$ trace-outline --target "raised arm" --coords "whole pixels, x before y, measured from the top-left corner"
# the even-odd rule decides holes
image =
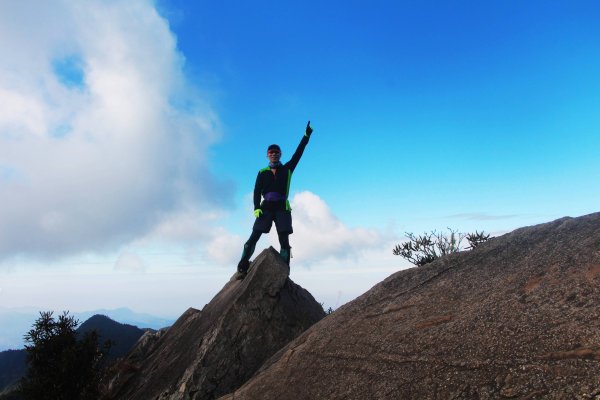
[[[290,169],[293,172],[297,165],[302,155],[311,135],[313,131],[312,127],[310,125],[310,121],[308,121],[305,131],[305,133],[291,159],[286,164]]]

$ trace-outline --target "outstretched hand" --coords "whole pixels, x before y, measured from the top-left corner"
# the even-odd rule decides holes
[[[311,133],[312,135],[313,130],[311,126],[310,125],[310,120],[309,120],[306,127],[305,134],[306,136],[310,137]]]

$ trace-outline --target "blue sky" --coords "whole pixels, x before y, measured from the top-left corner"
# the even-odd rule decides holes
[[[598,211],[599,186],[600,104],[600,6],[597,2],[509,1],[422,1],[322,2],[135,0],[124,4],[110,1],[39,3],[35,2],[3,3],[0,7],[0,190],[3,202],[0,218],[0,309],[67,309],[75,311],[126,306],[141,312],[178,317],[188,306],[202,307],[230,277],[253,223],[251,194],[257,171],[266,164],[266,146],[280,143],[284,158],[291,156],[310,118],[315,131],[291,183],[294,221],[292,277],[327,305],[336,307],[356,297],[393,272],[410,266],[390,251],[408,233],[452,228],[464,231],[483,230],[498,235],[522,226]],[[259,250],[278,241],[273,233],[259,242]]]
[[[338,2],[256,3],[227,2],[203,3],[175,2],[164,6],[175,9],[171,25],[186,60],[186,68],[215,92],[214,103],[223,121],[225,136],[214,148],[213,166],[230,173],[240,190],[254,179],[256,159],[268,142],[283,142],[291,154],[305,118],[311,118],[317,130],[295,185],[320,194],[346,222],[379,225],[392,218],[401,224],[415,215],[441,217],[475,212],[492,216],[519,215],[524,224],[527,218],[549,219],[565,214],[578,214],[594,211],[593,197],[598,194],[588,178],[599,175],[599,163],[595,160],[599,118],[594,111],[599,103],[598,5],[594,3],[538,2],[421,2],[417,5],[405,2],[344,2],[343,8]]]

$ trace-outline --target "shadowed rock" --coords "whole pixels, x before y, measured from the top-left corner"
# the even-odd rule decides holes
[[[326,315],[322,308],[307,291],[295,284],[288,278],[289,268],[274,249],[270,248],[262,252],[254,261],[248,274],[244,280],[231,280],[201,311],[190,308],[165,332],[143,338],[126,359],[113,369],[117,372],[110,384],[110,397],[116,399],[213,399],[234,390],[251,377],[267,358]]]
[[[509,234],[493,239],[474,250],[444,257],[424,267],[401,271],[391,276],[360,297],[331,314],[274,355],[248,383],[224,399],[455,399],[544,398],[553,399],[598,398],[600,394],[600,212],[575,219],[565,218],[541,225],[519,229]]]

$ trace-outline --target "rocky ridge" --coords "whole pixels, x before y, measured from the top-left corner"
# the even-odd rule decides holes
[[[264,399],[498,399],[506,398],[583,399],[600,399],[600,212],[577,218],[564,218],[548,223],[520,229],[492,240],[471,251],[449,255],[423,267],[398,272],[313,326],[270,358],[248,382],[221,400]]]
[[[242,280],[232,280],[201,310],[190,308],[168,329],[143,336],[127,358],[113,368],[113,375],[108,387],[108,397],[114,399],[213,399],[233,391],[250,378],[268,358],[324,316],[323,309],[308,292],[289,279],[289,268],[274,249],[270,248],[262,252],[254,261],[247,276]]]

